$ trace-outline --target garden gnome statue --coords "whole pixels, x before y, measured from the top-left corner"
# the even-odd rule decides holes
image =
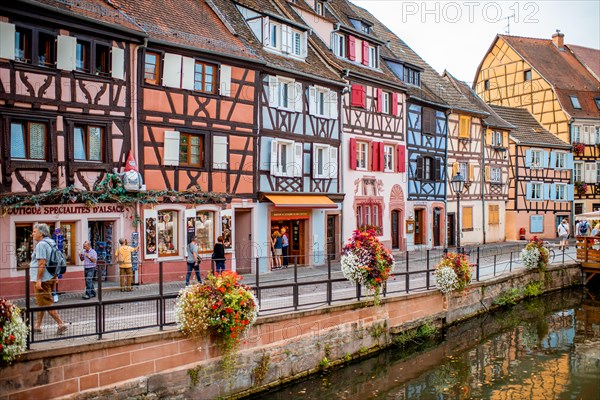
[[[131,191],[137,191],[144,190],[145,186],[143,183],[142,177],[138,170],[137,164],[134,158],[131,150],[130,150],[126,161],[125,168],[125,173],[119,174],[123,182],[124,190]]]

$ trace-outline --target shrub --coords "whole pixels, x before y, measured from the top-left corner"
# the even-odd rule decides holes
[[[442,257],[441,261],[436,268],[436,285],[440,291],[445,294],[455,291],[463,292],[471,281],[471,269],[473,265],[469,263],[466,254],[448,253]],[[456,280],[453,279],[452,275],[449,270],[453,270]]]
[[[547,270],[549,259],[549,254],[548,250],[544,246],[543,241],[534,236],[528,243],[522,251],[520,256],[524,266],[528,269],[533,269],[538,268],[543,271]]]

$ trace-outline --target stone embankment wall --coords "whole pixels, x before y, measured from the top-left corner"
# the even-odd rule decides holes
[[[436,290],[384,299],[380,306],[373,306],[372,302],[355,303],[270,317],[261,317],[251,329],[245,342],[241,344],[233,370],[229,376],[221,370],[219,348],[209,340],[194,340],[185,338],[175,330],[112,340],[94,341],[64,347],[59,341],[52,350],[33,350],[24,355],[20,362],[0,370],[0,400],[62,397],[82,399],[112,398],[121,399],[136,397],[153,398],[189,398],[208,399],[245,394],[309,374],[321,368],[343,363],[390,345],[394,334],[428,322],[438,325],[450,324],[492,309],[495,300],[514,288],[524,288],[529,282],[544,281],[546,291],[577,285],[581,283],[581,271],[576,265],[552,269],[542,277],[539,272],[522,271],[492,280],[471,285],[466,293],[444,297]]]

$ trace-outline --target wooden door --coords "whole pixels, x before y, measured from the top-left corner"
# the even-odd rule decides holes
[[[415,210],[415,245],[422,245],[423,243],[423,235],[424,231],[423,222],[424,214],[423,216],[424,210],[422,209],[419,209]]]
[[[335,260],[337,255],[336,242],[335,237],[336,239],[336,216],[330,214],[327,218],[327,236],[326,240],[327,245],[326,249],[328,257],[332,260]]]
[[[393,210],[391,214],[391,225],[392,245],[392,249],[399,249],[399,215],[399,211],[397,210]]]
[[[290,256],[292,256],[290,260],[290,264],[293,264],[295,259],[299,265],[305,264],[305,253],[306,249],[305,242],[305,220],[292,220],[291,223],[290,252]]]
[[[447,228],[448,247],[457,245],[456,244],[456,214],[454,213],[449,213],[448,215]]]
[[[235,209],[234,219],[233,223],[235,232],[234,244],[236,265],[236,271],[239,273],[250,273],[252,266],[253,249],[252,242],[252,222],[251,211],[247,209]]]
[[[441,208],[440,208],[435,207],[433,211],[433,224],[434,246],[436,247],[441,245]]]

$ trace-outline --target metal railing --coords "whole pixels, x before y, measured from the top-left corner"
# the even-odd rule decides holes
[[[183,278],[185,262],[173,262],[158,262],[158,272],[152,278],[156,283],[140,285],[135,292],[118,293],[114,282],[110,288],[99,278],[97,284],[97,297],[86,301],[75,299],[81,295],[81,291],[63,294],[63,304],[58,303],[45,307],[39,307],[32,304],[29,284],[25,284],[25,298],[17,300],[18,306],[23,307],[29,324],[36,319],[36,313],[51,310],[58,310],[64,320],[69,323],[67,331],[62,335],[52,333],[55,323],[46,315],[42,333],[30,331],[29,343],[87,337],[101,339],[109,334],[121,338],[141,329],[156,328],[163,330],[165,326],[175,325],[174,309],[179,290],[185,286]],[[362,286],[353,284],[343,277],[339,262],[332,262],[332,257],[321,254],[324,265],[309,267],[297,264],[301,256],[290,256],[291,263],[287,269],[267,272],[268,262],[265,258],[253,258],[254,272],[242,275],[254,292],[259,305],[259,315],[270,315],[316,308],[344,302],[362,301],[372,298],[372,294]],[[394,252],[395,269],[380,294],[384,298],[401,294],[435,289],[435,268],[445,253],[444,248],[420,251]],[[464,251],[473,266],[473,281],[485,280],[523,268],[518,257],[523,244],[512,246],[465,247]],[[558,264],[576,260],[574,249],[570,252],[557,253],[553,263]],[[212,267],[201,269],[214,271],[214,261],[206,260]],[[26,283],[30,281],[28,268],[25,274]]]

